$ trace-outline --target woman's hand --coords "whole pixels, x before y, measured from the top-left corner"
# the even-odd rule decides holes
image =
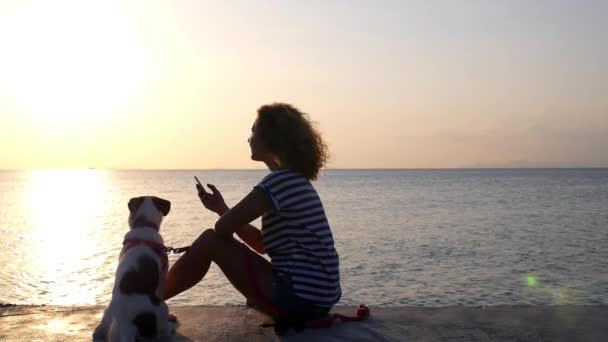
[[[198,191],[198,196],[203,204],[207,209],[216,213],[221,216],[229,209],[225,202],[221,193],[215,186],[211,184],[206,185],[211,189],[212,193],[208,193],[202,185],[196,184],[196,187]]]

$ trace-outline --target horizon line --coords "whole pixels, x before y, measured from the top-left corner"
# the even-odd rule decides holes
[[[608,169],[608,166],[534,166],[518,167],[514,166],[492,167],[491,166],[485,167],[380,167],[376,168],[366,167],[325,168],[320,171],[338,171],[342,170],[346,171],[385,170],[389,171],[394,170],[396,171],[401,170],[514,170],[518,169],[523,170],[530,169],[528,170],[541,169],[549,170],[570,169]],[[260,171],[269,170],[266,168],[98,168],[90,167],[88,168],[53,167],[49,168],[33,168],[11,169],[0,169],[0,172],[15,171],[31,171],[54,170],[88,170],[111,171]]]

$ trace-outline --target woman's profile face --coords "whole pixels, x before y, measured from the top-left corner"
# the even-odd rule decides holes
[[[251,159],[257,161],[264,161],[266,157],[267,153],[260,138],[257,134],[257,119],[253,124],[251,130],[251,134],[248,139],[248,142],[250,146],[251,152]]]

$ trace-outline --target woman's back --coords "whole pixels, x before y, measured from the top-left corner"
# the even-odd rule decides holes
[[[271,259],[273,269],[281,275],[286,274],[290,276],[294,293],[298,296],[320,306],[331,306],[339,300],[341,295],[339,269],[339,258],[334,246],[333,236],[321,201],[316,191],[308,179],[301,174],[288,170],[279,170],[269,174],[256,186],[265,192],[269,198],[273,208],[272,212],[262,217],[262,235],[264,246]]]

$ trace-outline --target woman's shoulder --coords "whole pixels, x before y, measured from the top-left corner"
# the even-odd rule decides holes
[[[290,169],[280,169],[271,172],[264,177],[260,183],[264,184],[269,185],[276,183],[281,183],[281,182],[300,178],[307,179],[304,175],[300,173]]]

